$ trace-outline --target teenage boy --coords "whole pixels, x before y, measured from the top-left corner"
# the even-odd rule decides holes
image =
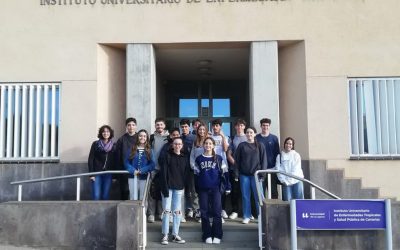
[[[172,150],[173,140],[174,138],[181,137],[179,128],[174,128],[169,131],[169,136],[167,141],[162,147],[160,151],[159,156],[157,161],[159,166],[162,166],[166,160],[168,152]],[[188,154],[188,150],[184,144],[182,149],[184,154]],[[186,222],[185,215],[183,212],[182,214],[181,222]],[[185,202],[181,202],[182,207],[181,210],[184,211],[185,207],[184,208],[184,203]],[[185,198],[183,196],[182,199],[184,201]]]
[[[190,132],[194,135],[196,135],[197,129],[200,125],[205,124],[198,118],[193,120],[192,121],[192,132]]]
[[[168,142],[169,132],[165,128],[166,126],[164,118],[155,118],[155,129],[154,133],[150,137],[150,145],[152,149],[153,155],[156,162],[156,167],[152,174],[152,187],[156,187],[159,183],[158,183],[158,173],[160,169],[160,165],[158,164],[158,160],[162,147]],[[148,197],[148,211],[147,209],[148,217],[148,222],[152,224],[155,220],[155,214],[158,207],[158,212],[162,212],[162,207],[160,201],[162,197],[157,197],[158,195],[154,197],[150,194]]]
[[[126,133],[119,138],[116,145],[116,154],[118,166],[118,170],[125,170],[124,164],[129,155],[133,145],[136,143],[137,137],[136,135],[137,123],[135,118],[130,117],[126,119]],[[120,192],[121,196],[121,200],[129,200],[128,175],[124,174],[120,174],[118,180],[119,178]]]
[[[191,169],[188,175],[188,178],[186,182],[185,189],[185,203],[186,209],[188,213],[188,216],[193,217],[193,211],[197,211],[199,209],[198,196],[196,190],[195,192],[194,177],[194,173],[192,169]],[[180,122],[181,133],[181,137],[185,146],[187,150],[188,155],[187,153],[188,158],[190,158],[190,153],[195,139],[195,135],[191,133],[190,132],[190,121],[187,119],[182,119]]]
[[[231,194],[230,198],[231,198],[232,211],[228,218],[232,219],[236,219],[238,217],[239,207],[239,200],[241,199],[240,190],[240,185],[238,179],[235,178],[234,165],[235,165],[234,154],[236,149],[240,143],[246,141],[247,139],[244,131],[246,126],[246,121],[242,119],[238,119],[235,124],[235,129],[236,133],[231,140],[229,146],[227,153],[227,158],[229,165],[229,174],[231,186]]]
[[[216,154],[221,156],[223,160],[225,165],[227,165],[227,160],[226,153],[228,149],[229,145],[229,144],[222,130],[222,120],[220,119],[215,119],[214,121],[213,119],[211,123],[212,127],[212,136],[211,136],[214,140],[216,144],[215,148],[215,152]],[[221,215],[223,219],[227,219],[229,217],[228,216],[225,210],[225,200],[226,194],[221,194],[221,197],[222,211]],[[224,220],[221,221],[224,223]]]
[[[256,136],[256,140],[264,145],[266,151],[267,157],[267,163],[268,161],[267,169],[271,169],[275,167],[276,159],[278,154],[280,153],[279,142],[278,137],[270,133],[271,120],[268,118],[264,118],[260,120],[261,133]],[[276,199],[278,198],[277,185],[280,183],[278,179],[276,174],[271,174],[271,198]],[[266,180],[265,184],[266,186],[267,182]],[[264,185],[265,190],[267,190],[265,187]]]

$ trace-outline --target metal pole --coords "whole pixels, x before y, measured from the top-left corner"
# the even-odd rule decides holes
[[[271,194],[271,175],[269,172],[267,176],[268,182],[268,199],[271,199],[272,195]]]
[[[22,200],[22,185],[18,185],[18,201],[21,202]]]
[[[296,213],[296,200],[291,200],[290,203],[290,210],[291,228],[291,250],[297,250],[297,232]]]
[[[262,212],[261,206],[258,206],[259,213],[258,216],[258,232],[259,246],[260,250],[264,249],[263,248],[263,243],[262,245],[263,240],[262,233],[262,215],[261,210]]]
[[[142,241],[142,245],[143,249],[145,249],[147,245],[147,231],[146,214],[146,207],[144,206],[140,207],[142,208],[142,228],[143,232],[142,237],[143,237]]]
[[[311,199],[314,200],[315,200],[316,196],[315,195],[315,187],[311,186]]]
[[[385,201],[386,219],[386,242],[387,248],[388,250],[392,250],[393,249],[392,242],[392,235],[391,210],[391,201],[390,199],[386,199]]]
[[[78,201],[80,201],[80,177],[77,177],[77,182],[76,186],[77,184],[76,199]]]

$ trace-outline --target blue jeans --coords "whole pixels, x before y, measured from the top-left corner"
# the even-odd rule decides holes
[[[95,176],[95,180],[93,181],[92,182],[92,196],[93,200],[108,200],[109,198],[109,193],[111,185],[112,179],[112,175],[110,174],[102,174],[104,175],[99,175]]]
[[[252,189],[257,208],[257,212],[259,213],[258,202],[258,198],[256,186],[255,177],[253,176],[240,175],[239,177],[240,181],[240,186],[242,194],[243,217],[244,218],[242,219],[251,218],[251,191]]]
[[[169,189],[169,196],[165,198],[163,194],[162,197],[162,205],[163,209],[162,220],[162,234],[164,235],[168,235],[169,233],[169,222],[171,214],[173,211],[173,216],[172,235],[176,236],[177,235],[179,234],[179,228],[182,216],[181,206],[181,202],[184,191],[185,190],[179,190]]]
[[[282,186],[282,199],[285,201],[289,201],[292,199],[304,199],[303,185],[304,184],[300,181],[295,184],[289,186],[283,185]]]
[[[205,240],[210,237],[222,239],[223,234],[222,227],[221,210],[222,212],[221,203],[221,192],[219,186],[215,188],[203,189],[199,189],[198,192],[200,206],[202,229],[203,234],[202,239]],[[209,217],[213,217],[213,222],[211,228]]]

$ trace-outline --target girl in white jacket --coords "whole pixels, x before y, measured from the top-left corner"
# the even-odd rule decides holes
[[[301,166],[301,158],[299,154],[294,150],[294,146],[295,142],[293,138],[289,137],[284,140],[284,148],[280,155],[277,156],[276,163],[276,169],[299,177],[304,178],[304,175]],[[283,185],[282,188],[282,195],[284,201],[289,201],[292,199],[304,199],[303,184],[302,182],[296,179],[280,174],[278,174],[278,178]]]

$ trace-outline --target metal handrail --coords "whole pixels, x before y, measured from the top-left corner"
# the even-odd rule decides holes
[[[259,170],[254,173],[254,177],[256,182],[256,187],[258,198],[259,207],[258,220],[259,247],[261,249],[259,250],[263,249],[262,235],[264,234],[262,230],[262,222],[261,224],[262,217],[261,208],[263,205],[262,185],[261,181],[258,177],[259,174],[266,173],[268,174],[268,198],[271,199],[271,174],[281,174],[298,180],[304,182],[308,183],[311,187],[311,198],[315,200],[315,188],[316,188],[322,192],[335,199],[341,199],[341,198],[328,191],[314,183],[308,180],[294,175],[289,173],[284,172],[277,170]]]
[[[341,198],[314,183],[309,180],[299,177],[289,173],[277,170],[257,170],[254,174],[255,179],[259,182],[259,183],[256,187],[259,200],[259,205],[262,206],[263,204],[263,200],[261,188],[259,184],[260,184],[260,182],[259,178],[257,178],[259,174],[266,173],[268,174],[268,198],[271,198],[271,187],[270,174],[281,174],[298,180],[304,182],[308,183],[312,187],[311,194],[311,198],[315,200],[315,188],[335,199],[341,199]]]
[[[14,181],[9,184],[14,185],[19,185],[19,189],[18,193],[19,193],[18,201],[21,201],[20,193],[22,192],[22,184],[26,184],[33,183],[50,181],[66,179],[75,178],[77,178],[77,201],[79,201],[78,192],[80,193],[80,177],[90,176],[94,176],[108,174],[129,174],[129,171],[123,170],[109,170],[107,171],[103,171],[93,172],[83,173],[68,175],[49,177],[34,179],[18,181]],[[146,183],[145,186],[145,190],[141,204],[142,207],[144,207],[146,203],[148,195],[150,184],[149,186],[150,176],[150,172],[147,177]]]
[[[80,202],[80,178],[87,176],[95,176],[107,174],[129,174],[129,171],[123,170],[107,170],[109,171],[104,171],[84,173],[68,175],[42,178],[26,180],[19,181],[15,181],[10,183],[12,185],[18,185],[18,201],[22,201],[22,185],[25,184],[50,181],[66,179],[75,178],[77,179],[77,183],[76,200]],[[140,247],[145,250],[147,243],[147,235],[146,212],[146,205],[148,197],[148,193],[150,188],[151,177],[150,179],[151,174],[148,173],[143,196],[141,203],[142,220],[141,223],[141,232],[138,233],[142,235],[141,239],[141,243]]]

